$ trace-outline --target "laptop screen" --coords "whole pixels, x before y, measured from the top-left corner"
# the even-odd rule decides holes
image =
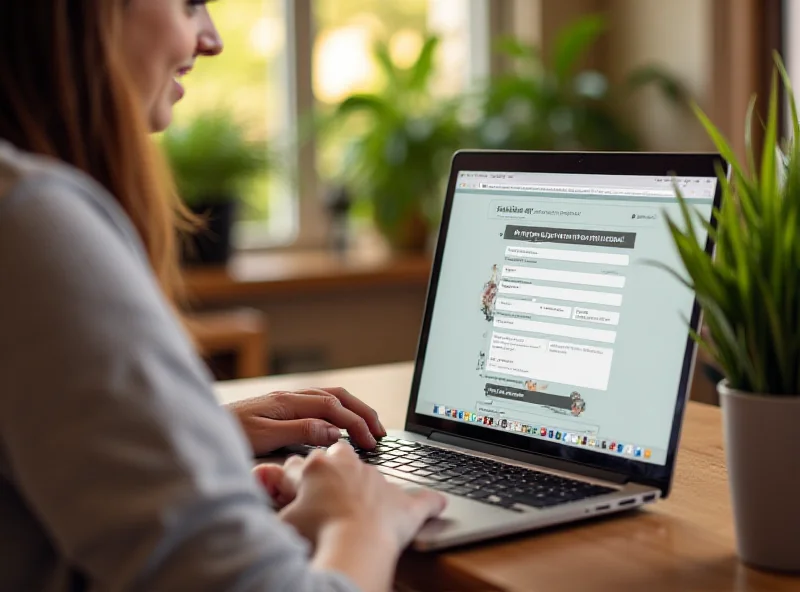
[[[673,183],[678,183],[684,195],[704,219],[710,219],[718,179],[711,177],[666,177],[463,171],[457,177],[415,412],[554,442],[647,463],[666,464],[694,297],[690,290],[652,262],[681,268],[664,216],[681,217]]]

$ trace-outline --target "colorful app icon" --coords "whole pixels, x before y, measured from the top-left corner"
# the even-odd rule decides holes
[[[640,447],[636,447],[634,452],[634,456],[637,457],[642,457],[643,451],[644,450]]]
[[[611,451],[615,451],[616,449],[616,442],[612,441],[610,444],[609,448]]]
[[[567,442],[571,441],[571,435],[567,433],[564,433],[563,435],[563,439],[566,443]]]
[[[581,440],[581,444],[583,445],[587,445],[588,441],[588,437],[587,436],[583,436]]]
[[[548,436],[549,438],[553,438],[554,436],[554,432],[552,429],[548,431]]]
[[[634,450],[634,446],[629,444],[629,445],[626,446],[625,453],[628,455],[633,455]]]
[[[644,458],[650,459],[649,458],[651,457],[652,453],[650,449],[645,449],[644,452]]]
[[[489,419],[489,424],[490,426],[494,426],[494,419],[495,418],[491,417]]]
[[[547,429],[544,427],[543,426],[540,430],[540,434],[542,437],[546,437],[547,433]]]
[[[624,444],[620,443],[618,444],[617,445],[617,452],[621,454],[623,452],[624,448]]]
[[[433,413],[437,415],[439,414],[439,407],[438,405],[434,405]]]
[[[580,438],[577,434],[573,434],[572,437],[572,442],[573,444],[577,444],[580,442]]]
[[[557,431],[555,437],[557,440],[561,440],[562,436],[562,435],[560,431]]]
[[[483,421],[484,425],[489,425],[489,418],[488,416],[484,416]]]
[[[605,450],[606,448],[607,450],[607,441],[605,440],[603,440],[601,444],[601,449]]]
[[[457,414],[458,419],[463,420],[464,418],[464,412],[463,410],[459,410]]]
[[[595,447],[596,445],[596,440],[594,439],[590,439],[588,445],[591,447]]]

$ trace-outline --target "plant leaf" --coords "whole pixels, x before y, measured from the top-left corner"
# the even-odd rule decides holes
[[[563,82],[574,72],[578,62],[589,47],[593,45],[606,29],[606,21],[602,16],[592,15],[580,19],[564,28],[556,38],[553,50],[553,69],[557,79]]]
[[[425,41],[417,59],[411,68],[408,84],[409,89],[413,91],[424,91],[428,85],[429,79],[433,70],[434,60],[439,43],[439,39],[435,36],[429,36]]]

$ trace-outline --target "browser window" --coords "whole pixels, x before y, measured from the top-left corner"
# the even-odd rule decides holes
[[[417,413],[439,416],[651,463],[665,465],[694,297],[689,290],[652,262],[680,268],[664,216],[681,217],[674,184],[703,218],[710,219],[717,178],[507,173],[471,171],[458,174],[418,398]]]

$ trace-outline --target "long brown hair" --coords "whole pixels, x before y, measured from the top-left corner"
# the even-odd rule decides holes
[[[25,151],[56,158],[85,172],[105,187],[128,214],[145,245],[152,267],[167,297],[174,300],[178,289],[177,230],[184,216],[163,161],[149,136],[145,117],[127,74],[120,45],[124,0],[12,0],[3,4],[0,25],[0,137]]]

